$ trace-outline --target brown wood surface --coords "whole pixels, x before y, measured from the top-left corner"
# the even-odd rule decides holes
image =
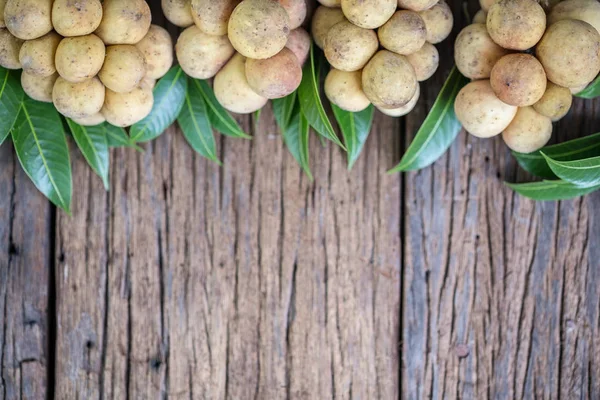
[[[141,153],[123,149],[112,151],[111,192],[107,192],[72,146],[75,195],[72,218],[50,206],[27,179],[8,144],[0,147],[0,276],[0,399],[165,399],[330,399],[514,399],[600,399],[600,193],[572,201],[535,203],[513,194],[502,182],[526,180],[499,139],[479,140],[462,133],[447,155],[430,168],[404,175],[387,175],[424,118],[452,65],[450,40],[439,47],[444,63],[434,78],[423,86],[423,96],[416,111],[404,120],[378,115],[363,155],[350,173],[340,149],[311,142],[311,162],[316,181],[307,180],[283,145],[268,107],[257,122],[247,116],[239,119],[255,140],[218,139],[223,168],[196,156],[175,126]],[[578,102],[569,117],[558,125],[556,140],[599,131],[598,102]],[[457,29],[464,24],[460,2],[453,2]]]

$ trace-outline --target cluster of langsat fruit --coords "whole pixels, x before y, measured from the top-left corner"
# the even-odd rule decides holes
[[[21,76],[22,87],[27,95],[37,101],[52,102],[60,113],[82,125],[96,125],[105,121],[116,126],[130,126],[149,114],[153,105],[152,87],[155,81],[166,73],[172,64],[173,59],[171,38],[163,28],[151,25],[150,9],[144,0],[80,0],[8,0],[0,2],[0,66],[10,69],[23,69]]]
[[[456,115],[466,130],[475,136],[485,138],[495,136],[501,133],[504,141],[512,150],[523,153],[533,152],[543,147],[552,138],[552,121],[557,121],[566,115],[571,106],[573,93],[577,93],[587,86],[600,71],[600,3],[594,0],[566,0],[555,5],[547,15],[543,7],[534,0],[481,0],[482,10],[475,16],[474,23],[463,29],[458,36],[455,45],[455,59],[457,67],[464,76],[473,80],[462,89],[456,98],[455,107]]]
[[[402,116],[410,112],[416,104],[420,95],[419,82],[427,80],[435,73],[439,64],[439,53],[434,45],[446,39],[453,27],[453,17],[449,6],[442,0],[318,0],[322,4],[315,12],[312,24],[312,34],[316,44],[324,50],[327,59],[332,67],[325,81],[325,93],[330,101],[345,111],[358,112],[373,104],[383,113],[392,116]]]
[[[176,54],[181,67],[188,76],[198,79],[214,78],[213,88],[216,98],[223,107],[232,112],[246,114],[259,110],[271,99],[285,97],[297,89],[302,79],[302,67],[310,51],[310,36],[301,26],[307,17],[308,9],[306,0],[226,0],[217,2],[213,0],[163,0],[162,4],[165,15],[175,25],[186,27],[176,43]]]

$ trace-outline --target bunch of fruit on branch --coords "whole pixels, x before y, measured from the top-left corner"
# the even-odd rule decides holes
[[[439,64],[439,55],[435,45],[447,38],[453,28],[453,16],[449,7],[444,1],[432,0],[319,0],[321,4],[313,16],[312,33],[316,45],[323,49],[326,57],[332,68],[328,74],[325,83],[325,92],[329,100],[343,110],[354,112],[363,110],[372,104],[385,114],[398,117],[407,114],[415,107],[420,95],[419,83],[428,79],[435,73]]]
[[[205,0],[180,1],[176,0],[163,0],[162,5],[165,15],[170,22],[185,29],[181,34],[176,45],[177,58],[184,72],[190,77],[203,80],[214,78],[213,85],[214,94],[221,105],[229,111],[241,114],[251,113],[260,109],[271,99],[283,98],[296,90],[302,79],[302,68],[310,51],[310,36],[302,27],[309,13],[307,2],[303,0],[227,0],[223,1]]]
[[[132,125],[146,117],[153,108],[153,96],[152,89],[157,79],[166,74],[173,62],[172,39],[164,28],[151,24],[150,8],[144,0],[105,0],[104,4],[99,0],[0,0],[0,66],[9,69],[22,69],[21,80],[23,89],[30,98],[43,102],[52,102],[60,113],[81,125],[92,126],[106,121],[113,125],[123,127]]]
[[[480,0],[482,10],[476,14],[473,23],[462,30],[455,41],[455,65],[465,77],[472,79],[458,94],[455,104],[456,115],[466,130],[477,137],[487,138],[501,134],[504,141],[512,150],[522,153],[529,153],[540,149],[550,140],[553,128],[552,122],[558,121],[566,115],[571,107],[573,94],[579,93],[595,79],[600,70],[600,3],[594,0],[566,0],[546,9],[534,0]]]

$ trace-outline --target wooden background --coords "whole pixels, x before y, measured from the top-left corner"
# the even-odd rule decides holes
[[[600,399],[600,192],[574,201],[535,203],[513,194],[502,182],[529,179],[517,167],[499,138],[481,141],[462,133],[447,155],[429,169],[404,175],[387,175],[418,128],[452,66],[451,38],[439,47],[444,63],[433,79],[425,84],[418,109],[405,119],[394,119],[378,114],[364,153],[351,173],[347,171],[343,154],[331,144],[324,148],[313,139],[310,157],[316,181],[308,182],[284,147],[268,108],[256,122],[245,116],[239,120],[255,136],[253,141],[220,139],[222,169],[194,155],[175,126],[142,152],[115,150],[112,155],[111,191],[107,193],[79,154],[73,151],[75,197],[72,218],[52,207],[26,178],[8,143],[0,151],[0,399],[126,399],[282,399],[426,399],[514,399]],[[555,140],[600,131],[599,102],[577,102],[569,117],[557,125]],[[457,32],[465,24],[460,1],[453,1]],[[156,23],[163,23],[156,1],[153,5]]]

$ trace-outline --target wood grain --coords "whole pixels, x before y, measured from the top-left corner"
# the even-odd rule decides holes
[[[50,256],[53,249],[51,230],[51,210],[49,204],[28,179],[18,164],[11,145],[5,144],[0,149],[0,245],[3,250],[0,253],[0,399],[40,399],[46,396],[48,389],[48,369],[50,361],[48,344],[50,325],[54,315],[49,315],[50,269]]]

